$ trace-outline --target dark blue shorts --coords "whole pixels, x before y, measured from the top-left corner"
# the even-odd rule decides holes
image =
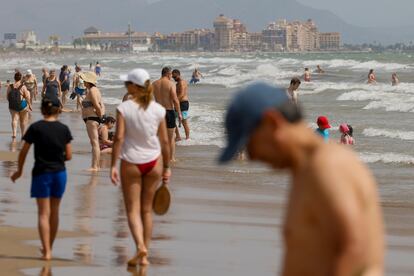
[[[82,96],[85,94],[85,90],[87,89],[81,89],[77,87],[75,89],[75,93],[81,96]]]
[[[32,198],[51,198],[49,197],[58,198],[62,198],[65,191],[66,186],[67,178],[66,170],[58,172],[46,173],[40,175],[36,175],[32,177],[31,195]]]

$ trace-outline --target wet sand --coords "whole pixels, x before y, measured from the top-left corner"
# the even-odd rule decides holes
[[[178,147],[177,157],[179,161],[173,171],[171,187],[173,198],[171,210],[165,217],[155,217],[153,241],[150,249],[152,265],[146,270],[127,269],[125,262],[135,253],[125,217],[123,202],[119,188],[113,187],[108,177],[109,156],[104,156],[102,162],[103,170],[95,175],[84,171],[90,165],[90,149],[84,126],[77,113],[62,114],[62,121],[70,126],[74,137],[74,159],[66,165],[69,173],[68,188],[62,203],[61,218],[61,229],[73,233],[72,237],[58,238],[53,254],[64,262],[52,262],[50,268],[54,275],[260,275],[277,275],[280,270],[282,247],[281,228],[288,187],[288,175],[271,172],[260,166],[237,162],[227,167],[218,167],[215,163],[219,148],[211,146],[194,146]],[[0,261],[6,261],[12,275],[42,275],[43,263],[30,259],[22,265],[21,257],[36,257],[36,248],[28,245],[38,246],[36,223],[36,206],[29,197],[30,183],[30,172],[33,162],[31,151],[26,164],[24,177],[16,184],[11,184],[7,177],[16,167],[16,161],[0,161],[0,229],[6,229],[7,235],[0,234],[0,240],[13,240],[9,244],[13,251],[0,252]],[[380,181],[380,189],[388,231],[387,275],[414,275],[414,222],[411,217],[414,209],[413,203],[402,201],[404,194],[393,192],[389,186],[393,172],[379,166],[374,168]],[[6,130],[0,136],[0,151],[15,151],[18,146],[10,144],[8,113],[4,103],[0,103],[0,113],[5,119],[0,122],[1,129]],[[39,119],[39,114],[35,113],[32,119]],[[29,245],[21,242],[30,239]],[[19,235],[19,231],[30,234]]]

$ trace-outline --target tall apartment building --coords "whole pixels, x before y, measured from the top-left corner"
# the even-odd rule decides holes
[[[228,18],[223,15],[220,15],[219,17],[215,19],[214,23],[215,35],[215,39],[216,49],[219,50],[231,50],[233,44],[233,40],[234,30],[233,20]]]
[[[337,32],[333,32],[329,33],[320,33],[319,35],[320,45],[320,49],[323,50],[339,50],[341,46],[341,34]]]

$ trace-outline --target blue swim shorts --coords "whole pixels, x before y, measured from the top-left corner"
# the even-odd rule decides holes
[[[51,198],[49,197],[58,198],[62,198],[65,191],[67,179],[66,169],[65,171],[46,173],[42,174],[33,176],[32,179],[31,194],[31,198]]]
[[[81,96],[83,96],[85,94],[85,90],[87,89],[83,89],[76,87],[75,89],[75,93]]]

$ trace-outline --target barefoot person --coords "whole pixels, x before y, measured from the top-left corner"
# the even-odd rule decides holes
[[[175,161],[175,141],[174,136],[176,125],[176,121],[175,112],[179,113],[178,114],[179,122],[183,121],[182,120],[182,115],[176,91],[176,87],[171,81],[172,75],[171,68],[165,66],[162,70],[162,77],[158,80],[153,83],[154,93],[155,100],[160,104],[166,109],[166,121],[168,132],[168,136],[170,145],[170,149],[172,161]]]
[[[231,160],[238,151],[246,147],[250,159],[266,163],[276,169],[287,169],[292,177],[290,193],[283,229],[285,250],[281,275],[287,276],[306,275],[384,275],[384,229],[376,182],[368,169],[351,150],[346,147],[332,143],[326,145],[302,119],[301,110],[289,101],[284,90],[263,84],[253,84],[236,95],[229,108],[225,123],[228,136],[228,145],[219,159],[223,162]]]
[[[44,98],[41,105],[41,109],[44,119],[31,125],[23,138],[24,144],[18,159],[18,171],[11,176],[11,180],[14,182],[21,177],[26,157],[32,144],[34,145],[34,152],[35,162],[32,174],[31,197],[36,198],[38,209],[38,228],[42,247],[41,251],[43,260],[50,260],[52,257],[52,250],[55,238],[58,231],[59,219],[59,208],[61,200],[65,190],[67,176],[64,162],[70,160],[72,155],[70,142],[72,138],[69,128],[58,121],[58,115],[60,112],[60,102],[58,98],[50,99]]]
[[[109,131],[115,126],[116,120],[116,119],[110,116],[106,117],[103,124],[99,127],[98,131],[100,147],[101,153],[112,153],[112,149],[113,143],[109,136]]]
[[[12,137],[13,141],[17,136],[17,129],[18,121],[20,124],[20,130],[22,138],[26,130],[28,122],[29,114],[31,107],[30,93],[22,82],[22,75],[20,72],[16,72],[14,77],[15,83],[8,86],[7,93],[7,97],[9,105],[9,109],[11,116]]]
[[[91,72],[83,72],[80,76],[84,83],[86,90],[86,94],[84,99],[82,102],[82,117],[86,125],[86,127],[91,146],[92,146],[92,162],[91,167],[88,171],[98,171],[99,169],[100,152],[99,137],[98,128],[101,122],[101,119],[105,113],[105,108],[103,103],[101,94],[98,88],[96,87],[97,83],[97,77],[95,73]]]
[[[63,108],[66,104],[67,99],[67,95],[70,89],[70,76],[69,69],[67,65],[63,65],[60,72],[59,79],[61,86],[61,90],[60,88],[62,95],[61,100]]]
[[[298,104],[298,96],[297,91],[299,88],[301,84],[301,82],[299,78],[295,77],[291,79],[290,85],[288,89],[287,88],[287,93],[289,98],[294,104]]]
[[[73,86],[73,91],[76,95],[77,106],[76,109],[78,112],[80,105],[81,107],[81,101],[82,97],[85,93],[86,90],[85,87],[83,80],[80,78],[81,72],[82,71],[81,67],[77,65],[75,68],[75,72],[73,78],[73,83],[72,88]]]
[[[200,69],[196,68],[195,69],[192,74],[192,78],[190,82],[190,84],[198,84],[196,83],[200,82],[201,77],[203,77],[203,76],[199,70]]]
[[[112,156],[111,179],[114,184],[121,183],[129,226],[136,246],[136,254],[127,264],[131,266],[142,265],[148,265],[149,247],[152,234],[152,208],[154,195],[161,178],[167,183],[171,175],[169,164],[170,160],[170,155],[165,118],[165,109],[160,105],[152,100],[153,88],[151,84],[149,74],[144,69],[136,69],[121,78],[133,99],[123,102],[117,109],[117,125]],[[121,160],[120,179],[116,164],[119,156]]]
[[[24,82],[24,84],[29,92],[30,94],[30,103],[32,106],[33,102],[33,101],[37,100],[38,89],[38,85],[36,77],[32,72],[32,70],[28,69],[30,70],[27,70]]]
[[[189,117],[189,104],[188,89],[188,85],[186,81],[182,79],[180,71],[178,69],[174,69],[172,73],[172,77],[176,82],[176,91],[180,106],[182,117],[182,124],[184,128],[186,137],[186,141],[190,139],[190,130],[188,121]],[[176,139],[177,141],[181,140],[181,138],[180,133],[178,128],[176,128]]]
[[[61,94],[62,94],[61,89],[60,81],[56,78],[56,71],[52,69],[51,71],[50,69],[49,75],[45,80],[42,91],[42,97],[54,98],[56,97],[60,98]]]
[[[49,76],[49,72],[47,68],[42,68],[42,85],[45,85],[46,80]]]

